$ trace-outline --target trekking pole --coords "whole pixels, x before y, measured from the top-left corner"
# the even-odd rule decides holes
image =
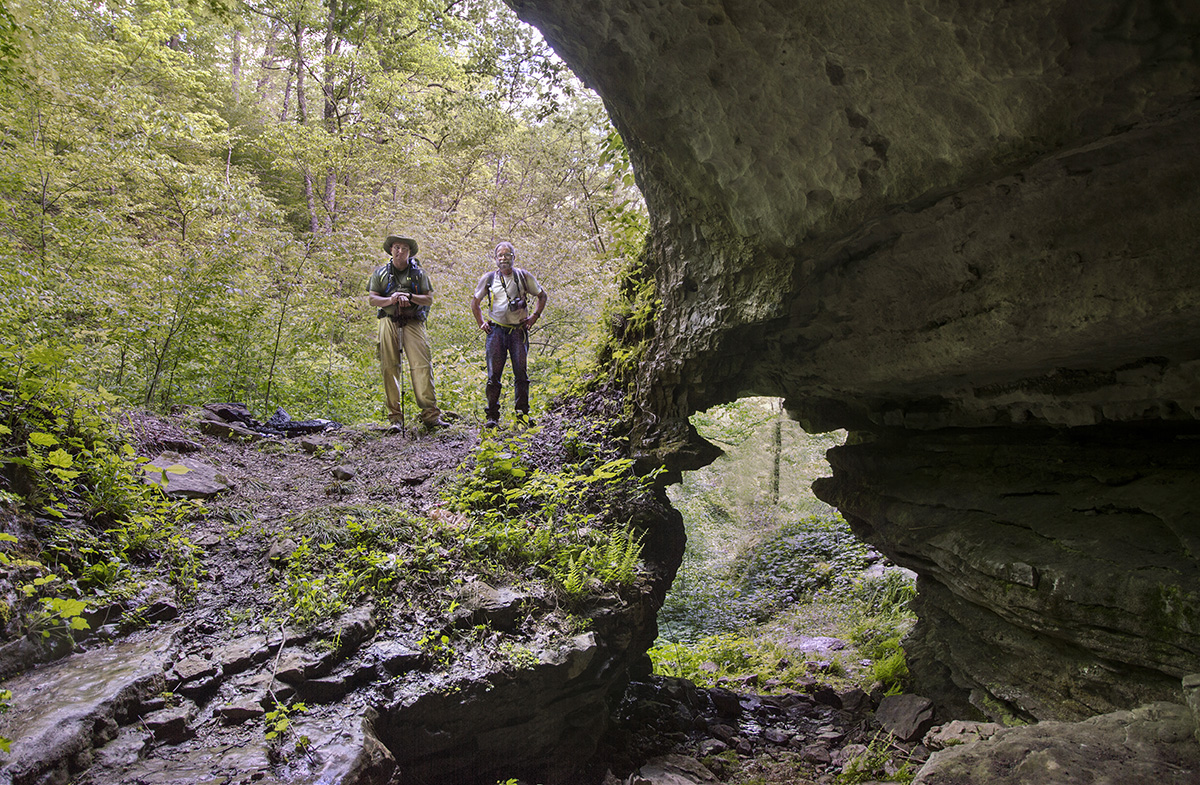
[[[403,348],[402,333],[403,328],[402,325],[397,335],[399,346],[399,357],[398,378],[401,396],[400,419],[400,425],[405,439],[408,434],[405,422],[406,394],[406,386],[404,370],[406,355]]]

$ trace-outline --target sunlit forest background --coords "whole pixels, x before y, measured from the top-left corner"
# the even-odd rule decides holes
[[[295,419],[324,417],[352,424],[382,419],[373,312],[364,301],[371,269],[386,262],[380,243],[389,232],[415,237],[437,295],[429,323],[441,407],[478,418],[483,388],[482,340],[465,304],[498,239],[509,239],[552,295],[530,351],[535,407],[554,395],[583,361],[620,268],[641,248],[647,219],[622,146],[596,97],[581,87],[541,39],[497,0],[261,0],[232,4],[155,0],[9,0],[9,30],[0,95],[0,326],[14,352],[5,361],[51,363],[85,386],[106,391],[120,403],[158,410],[219,400],[244,402],[265,418],[281,406]]]

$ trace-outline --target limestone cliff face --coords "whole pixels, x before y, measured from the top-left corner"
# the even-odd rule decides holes
[[[690,412],[745,394],[783,395],[792,414],[812,430],[851,428],[851,444],[834,453],[834,477],[818,487],[866,537],[921,574],[922,622],[911,651],[924,685],[946,703],[1029,717],[1077,717],[1172,694],[1179,675],[1200,665],[1200,578],[1193,453],[1200,409],[1200,95],[1200,6],[1142,1],[984,3],[970,0],[792,2],[676,0],[508,0],[602,96],[630,149],[652,216],[651,264],[663,302],[653,347],[639,379],[647,450],[677,441]]]

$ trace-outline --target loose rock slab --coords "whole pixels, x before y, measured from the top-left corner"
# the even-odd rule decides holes
[[[181,458],[177,455],[168,453],[159,456],[143,466],[144,479],[147,484],[160,486],[169,496],[176,498],[209,498],[229,488],[229,481],[213,466],[192,458]]]

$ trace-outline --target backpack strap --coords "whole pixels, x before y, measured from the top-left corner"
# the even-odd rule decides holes
[[[518,297],[528,293],[528,286],[525,278],[526,272],[522,269],[514,268],[514,277],[518,282]],[[491,288],[494,283],[496,272],[489,272],[486,277],[485,290],[487,291],[489,312],[491,310],[493,301],[492,298]]]

